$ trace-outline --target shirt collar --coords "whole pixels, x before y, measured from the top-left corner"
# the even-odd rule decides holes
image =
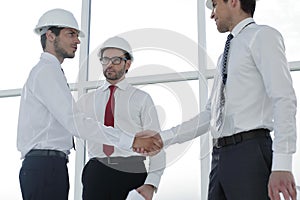
[[[254,19],[251,17],[249,18],[247,18],[238,23],[234,28],[231,33],[232,33],[235,38],[245,27],[246,26],[251,23],[254,23]]]
[[[54,55],[47,52],[43,52],[41,55],[41,59],[42,58],[46,60],[50,60],[49,61],[54,63],[59,66],[61,66],[61,63],[59,61]]]
[[[127,82],[126,78],[122,80],[116,84],[117,87],[122,90],[126,90],[126,89],[129,85],[128,80]],[[100,88],[104,91],[107,90],[111,84],[106,80],[105,79],[103,86]]]

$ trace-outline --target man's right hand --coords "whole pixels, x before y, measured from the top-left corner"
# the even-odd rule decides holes
[[[137,133],[132,146],[134,151],[145,155],[151,155],[151,156],[156,154],[162,149],[163,145],[163,144],[162,140],[160,136],[157,132],[149,130],[145,130],[147,131],[144,131]]]

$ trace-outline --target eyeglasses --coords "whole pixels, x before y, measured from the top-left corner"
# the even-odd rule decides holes
[[[126,61],[129,59],[121,57],[115,56],[117,57],[108,58],[110,57],[104,57],[100,58],[100,63],[103,65],[108,65],[111,60],[112,64],[116,65],[120,64],[123,60]]]

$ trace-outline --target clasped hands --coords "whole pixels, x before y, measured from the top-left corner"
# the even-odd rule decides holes
[[[146,130],[136,134],[132,147],[134,152],[140,153],[144,155],[151,156],[152,156],[156,154],[161,150],[163,146],[163,142],[160,135],[156,132],[151,130]]]

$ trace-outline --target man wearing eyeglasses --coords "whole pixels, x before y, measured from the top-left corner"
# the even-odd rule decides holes
[[[78,107],[85,113],[103,123],[107,126],[111,126],[125,131],[134,133],[149,129],[159,131],[160,127],[156,110],[151,97],[147,93],[132,86],[127,81],[125,76],[129,69],[133,60],[132,51],[128,42],[122,38],[118,37],[112,37],[105,41],[100,50],[98,55],[103,68],[103,73],[106,79],[103,85],[96,90],[81,97],[78,102]],[[83,200],[97,200],[101,199],[110,200],[124,200],[130,191],[135,189],[147,200],[151,200],[155,190],[158,186],[165,167],[165,152],[163,151],[152,157],[147,158],[136,153],[122,150],[116,147],[105,145],[90,141],[88,141],[88,152],[90,159],[84,168],[82,176],[83,190]],[[147,173],[144,161],[150,165]]]

